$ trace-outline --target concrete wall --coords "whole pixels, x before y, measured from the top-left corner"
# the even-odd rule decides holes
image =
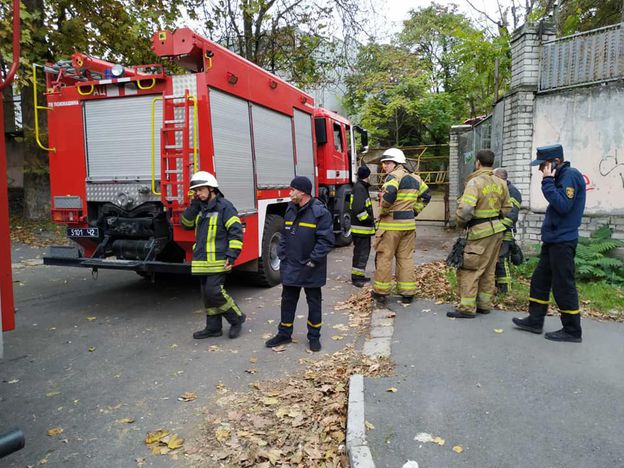
[[[603,224],[609,224],[614,230],[614,238],[624,239],[624,85],[621,81],[554,91],[538,94],[541,44],[554,38],[552,28],[528,24],[515,31],[512,37],[512,75],[510,91],[493,108],[491,143],[501,161],[501,165],[508,170],[510,180],[519,188],[523,198],[517,237],[522,243],[534,243],[540,241],[540,229],[547,204],[541,192],[541,173],[528,165],[535,156],[536,147],[559,142],[563,145],[566,158],[585,175],[587,186],[587,206],[580,230],[581,236],[587,236]],[[460,196],[462,189],[462,177],[467,165],[461,153],[462,139],[470,139],[470,129],[453,127],[451,131],[451,149],[456,148],[449,171],[451,203],[455,203],[454,189]]]
[[[624,85],[616,82],[611,84],[538,95],[536,99],[535,107],[533,143],[533,155],[537,146],[558,142],[563,145],[565,158],[584,175],[587,185],[586,215],[624,215]],[[531,184],[530,210],[542,213],[546,207],[546,201],[541,193],[541,174],[534,168]]]

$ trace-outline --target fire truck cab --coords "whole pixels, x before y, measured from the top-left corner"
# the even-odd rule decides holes
[[[68,61],[45,65],[52,220],[67,225],[67,235],[77,246],[53,246],[44,259],[44,264],[133,270],[146,277],[158,272],[189,273],[194,233],[181,228],[180,216],[190,201],[189,180],[197,169],[214,173],[225,197],[238,209],[244,228],[243,250],[236,263],[237,269],[249,272],[262,285],[271,286],[280,282],[277,247],[289,194],[289,183],[296,174],[311,178],[316,196],[325,203],[334,215],[337,246],[351,243],[348,202],[356,171],[356,134],[361,134],[361,145],[367,146],[367,133],[336,113],[314,106],[314,98],[232,52],[194,33],[186,27],[173,31],[159,31],[153,37],[152,48],[159,57],[170,59],[190,72],[184,75],[168,75],[162,65],[124,67],[77,53]]]

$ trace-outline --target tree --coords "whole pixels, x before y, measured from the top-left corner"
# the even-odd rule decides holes
[[[77,50],[113,61],[137,64],[155,62],[157,58],[151,51],[150,38],[154,31],[171,26],[181,17],[180,8],[186,0],[108,0],[104,2],[93,0],[23,0],[23,28],[22,63],[17,82],[22,98],[22,118],[24,134],[24,215],[29,218],[49,217],[48,175],[47,154],[38,148],[34,141],[33,93],[31,67],[32,63],[40,63],[67,58]],[[10,8],[10,0],[1,0],[0,9]],[[45,129],[45,112],[40,117],[41,127]],[[3,21],[0,38],[7,34]],[[5,40],[0,50],[4,55]],[[39,95],[40,102],[45,102],[44,97]]]
[[[256,64],[302,87],[324,84],[336,78],[335,69],[346,67],[360,38],[372,37],[371,28],[366,20],[374,11],[371,1],[345,0],[212,0],[198,3],[203,5],[203,20],[207,36]]]
[[[475,28],[467,18],[457,12],[455,7],[445,7],[435,4],[429,7],[412,11],[402,30],[390,45],[368,44],[359,54],[355,71],[347,80],[348,88],[345,104],[370,129],[373,142],[384,146],[391,145],[439,144],[447,142],[450,126],[469,117],[489,112],[494,101],[495,90],[504,86],[504,80],[509,77],[509,42],[489,37],[487,32]],[[497,60],[502,70],[497,76],[494,71]]]

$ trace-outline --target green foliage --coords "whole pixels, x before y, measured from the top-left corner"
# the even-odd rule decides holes
[[[577,278],[582,281],[606,281],[613,284],[624,285],[624,261],[613,257],[609,257],[608,254],[617,248],[624,246],[624,242],[618,240],[612,239],[612,230],[608,225],[604,225],[591,234],[590,238],[579,238],[579,242],[576,254],[576,262]]]
[[[388,44],[370,43],[360,49],[353,72],[347,79],[347,91],[344,102],[350,113],[357,116],[357,120],[369,129],[372,144],[383,146],[409,146],[421,144],[439,144],[447,142],[450,126],[476,115],[488,113],[494,100],[494,89],[504,90],[510,66],[508,37],[489,38],[485,32],[473,26],[467,18],[457,12],[455,7],[446,7],[435,4],[426,8],[410,11],[410,18],[404,22],[404,29]],[[498,82],[494,76],[495,64],[498,59],[499,66]]]

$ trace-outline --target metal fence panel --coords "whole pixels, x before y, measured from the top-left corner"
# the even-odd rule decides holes
[[[553,40],[543,44],[541,53],[539,87],[540,92],[620,79],[624,77],[624,30],[622,24],[618,24]]]

